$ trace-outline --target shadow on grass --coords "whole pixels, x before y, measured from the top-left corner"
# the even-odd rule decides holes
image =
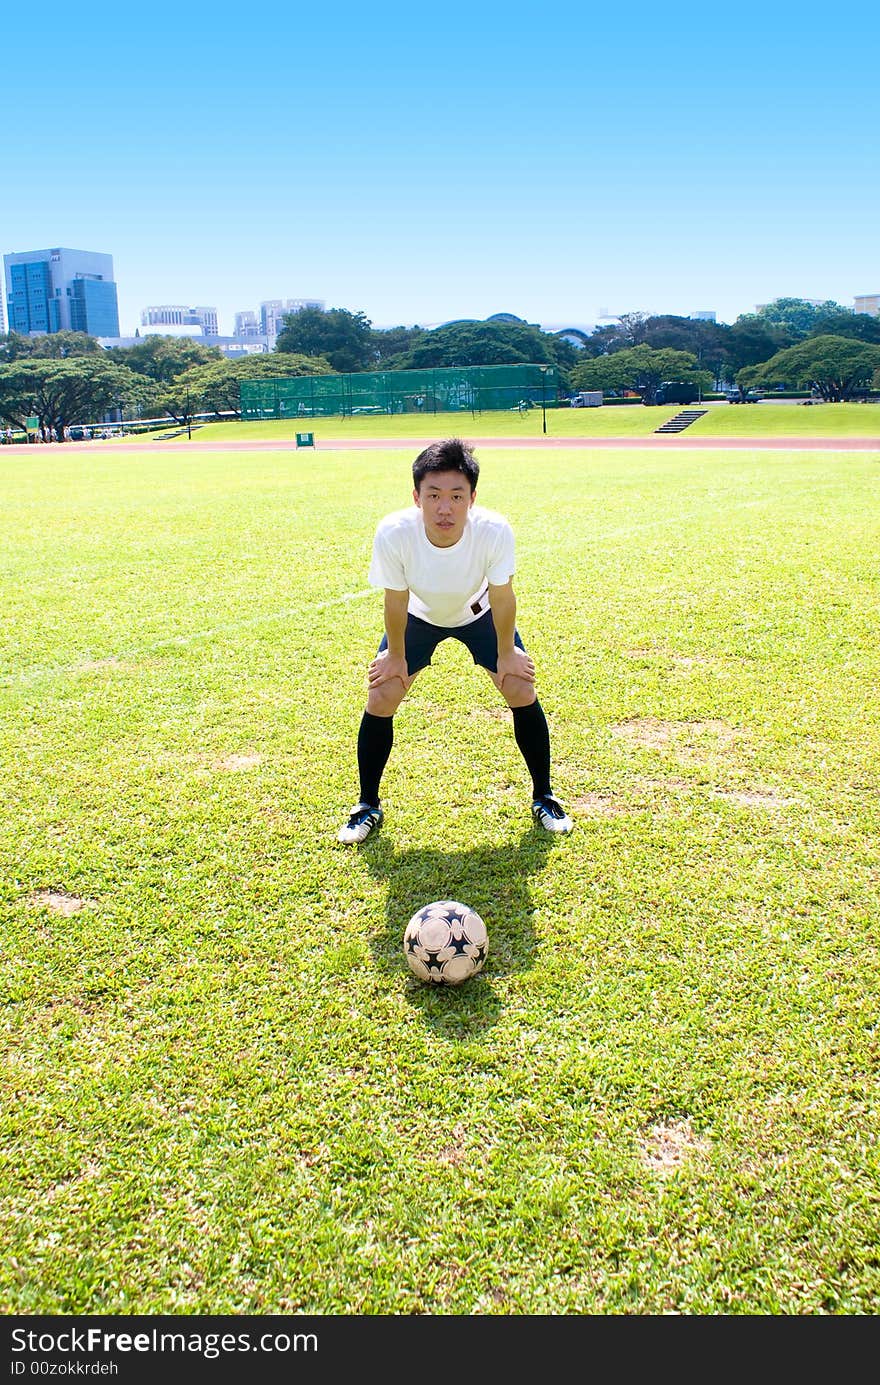
[[[528,828],[518,842],[456,851],[418,848],[397,853],[392,842],[380,832],[361,848],[361,858],[374,876],[388,884],[385,928],[370,940],[377,967],[388,974],[407,970],[402,947],[403,932],[410,917],[422,906],[435,900],[450,899],[469,905],[484,919],[489,935],[489,949],[485,969],[459,987],[435,986],[412,977],[407,999],[445,1038],[465,1040],[498,1021],[501,1006],[492,984],[493,977],[530,968],[535,952],[532,900],[528,881],[543,869],[547,853],[557,840],[536,826]]]

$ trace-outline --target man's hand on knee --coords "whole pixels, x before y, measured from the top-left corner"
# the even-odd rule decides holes
[[[407,685],[408,670],[405,656],[395,656],[389,655],[387,650],[383,650],[368,666],[368,684],[371,690],[379,687],[396,679],[400,681],[404,691]]]
[[[516,646],[511,650],[499,655],[497,663],[497,675],[500,687],[504,690],[505,680],[511,677],[522,680],[533,685],[535,681],[535,665],[530,656],[523,650]]]

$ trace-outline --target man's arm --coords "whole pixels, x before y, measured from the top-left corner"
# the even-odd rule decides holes
[[[511,580],[503,585],[488,584],[488,595],[498,642],[498,675],[502,683],[507,676],[512,674],[534,684],[535,678],[534,663],[528,655],[514,644],[516,613],[516,599]]]
[[[369,666],[368,681],[370,687],[375,687],[398,677],[405,682],[408,672],[405,655],[405,636],[408,612],[409,589],[399,590],[385,588],[384,593],[384,615],[387,649],[375,658]]]

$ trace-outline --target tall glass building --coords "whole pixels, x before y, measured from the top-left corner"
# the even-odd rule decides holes
[[[113,276],[112,255],[62,248],[5,254],[4,261],[8,315],[8,331],[26,334],[69,330],[85,332],[93,336],[119,336],[119,325],[116,286]]]

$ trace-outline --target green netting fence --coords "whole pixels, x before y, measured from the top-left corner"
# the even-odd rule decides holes
[[[556,403],[560,384],[557,367],[534,364],[520,364],[412,370],[364,372],[316,376],[268,378],[241,382],[241,419],[291,419],[378,414],[429,414],[451,411],[479,412],[492,410],[523,409]]]

